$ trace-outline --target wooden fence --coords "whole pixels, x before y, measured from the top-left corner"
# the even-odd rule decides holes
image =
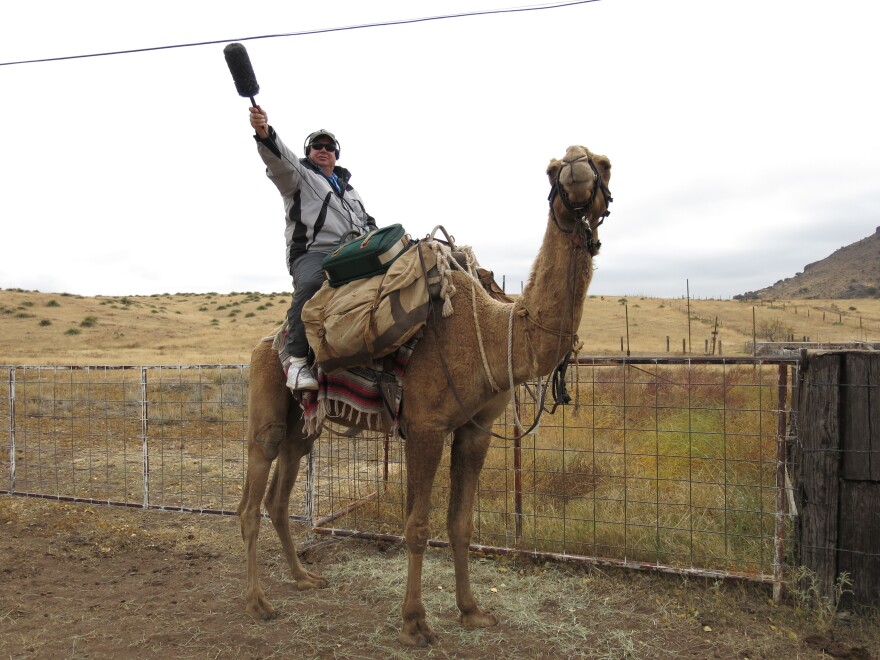
[[[841,576],[846,573],[852,581],[852,598],[859,603],[880,603],[880,353],[869,351],[838,351],[804,354],[798,403],[800,427],[797,434],[800,443],[795,447],[796,482],[801,512],[799,519],[799,563],[815,572],[822,597],[833,597]]]

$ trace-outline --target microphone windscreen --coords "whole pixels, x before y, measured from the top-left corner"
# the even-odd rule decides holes
[[[244,46],[240,43],[234,42],[225,46],[224,51],[224,55],[229,69],[234,81],[238,94],[243,97],[252,97],[259,93],[259,85],[257,81],[247,52]]]

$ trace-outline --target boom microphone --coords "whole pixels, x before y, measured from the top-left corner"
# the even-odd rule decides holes
[[[249,98],[253,106],[257,105],[253,97],[259,93],[259,85],[257,81],[246,48],[240,43],[234,42],[224,46],[224,55],[230,72],[233,78],[238,94],[243,97]]]

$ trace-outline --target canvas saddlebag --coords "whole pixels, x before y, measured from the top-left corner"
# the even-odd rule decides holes
[[[331,287],[339,287],[355,280],[371,277],[385,272],[396,259],[404,252],[411,242],[410,238],[400,224],[393,224],[370,232],[343,244],[325,258],[321,265],[326,275]]]
[[[327,372],[366,364],[392,353],[419,331],[426,323],[431,304],[425,271],[436,265],[436,258],[423,244],[416,242],[394,257],[385,272],[350,281],[344,286],[335,286],[328,280],[304,306],[302,316],[308,341],[316,356],[316,362]]]

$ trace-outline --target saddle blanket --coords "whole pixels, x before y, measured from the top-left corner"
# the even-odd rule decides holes
[[[412,338],[394,353],[381,360],[374,361],[373,365],[340,370],[328,373],[318,366],[316,376],[319,390],[302,393],[300,400],[307,435],[318,432],[325,421],[350,422],[369,429],[389,428],[396,433],[401,397],[400,383],[418,339]],[[279,351],[279,359],[282,363],[287,356],[284,350],[287,329],[286,322],[274,338],[273,347]]]

